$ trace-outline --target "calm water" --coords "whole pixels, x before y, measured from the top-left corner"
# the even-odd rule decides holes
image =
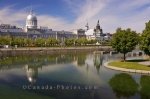
[[[57,99],[125,99],[150,99],[150,76],[146,75],[134,74],[121,72],[108,69],[103,66],[104,62],[118,58],[118,55],[111,56],[108,54],[103,55],[96,53],[90,52],[92,53],[71,53],[65,54],[43,55],[35,55],[37,56],[30,55],[24,56],[6,57],[2,57],[0,61],[0,99]]]

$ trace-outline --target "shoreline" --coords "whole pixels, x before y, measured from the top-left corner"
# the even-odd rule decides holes
[[[111,61],[104,63],[104,67],[106,67],[106,68],[118,71],[126,72],[131,73],[143,74],[147,74],[150,75],[150,71],[145,70],[141,70],[131,69],[122,68],[108,65],[108,63]]]
[[[0,48],[1,51],[6,50],[42,50],[40,49],[45,50],[47,50],[58,49],[56,50],[61,49],[67,49],[65,50],[70,49],[75,49],[73,50],[78,49],[96,49],[107,50],[105,49],[110,50],[112,50],[112,47],[110,46],[84,46],[82,47],[79,46],[75,47],[25,47],[11,48]]]
[[[6,55],[11,55],[15,56],[13,55],[32,54],[46,54],[57,53],[61,53],[76,52],[87,52],[98,51],[102,51],[104,53],[108,53],[114,50],[110,47],[112,46],[93,46],[91,47],[33,47],[17,48],[12,48],[14,49],[10,48],[1,48],[0,51],[0,56],[4,55],[8,56]]]

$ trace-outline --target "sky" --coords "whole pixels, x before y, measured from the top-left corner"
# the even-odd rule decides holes
[[[145,27],[145,23],[149,21],[150,19],[150,0],[0,0],[0,23],[7,24],[18,25],[16,26],[24,27],[25,25],[26,18],[30,11],[31,7],[32,7],[34,13],[37,17],[38,21],[38,26],[42,26],[46,27],[46,26],[54,30],[63,30],[72,31],[72,30],[81,28],[85,29],[85,25],[88,23],[90,28],[94,28],[96,26],[98,19],[100,22],[100,24],[104,32],[112,33],[116,33],[115,32],[118,27],[124,28],[122,29],[130,28],[135,31],[139,33],[141,33]]]

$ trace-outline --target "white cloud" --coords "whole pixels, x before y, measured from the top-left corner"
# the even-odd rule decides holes
[[[109,32],[114,33],[117,27],[128,28],[128,27],[132,29],[138,31],[136,32],[140,32],[144,29],[145,25],[145,21],[146,23],[149,19],[150,21],[150,7],[147,5],[150,5],[150,1],[148,0],[122,0],[124,1],[118,0],[71,0],[64,0],[67,5],[68,5],[68,9],[70,9],[76,17],[73,22],[70,23],[69,21],[64,19],[62,16],[56,17],[52,16],[47,14],[48,15],[37,15],[39,22],[40,26],[47,26],[53,29],[66,30],[70,30],[80,28],[85,28],[85,25],[87,21],[88,21],[91,28],[94,28],[98,19],[100,20],[100,23],[104,31],[105,32]],[[21,10],[17,11],[13,10],[12,11],[13,7],[8,7],[0,9],[0,21],[7,23],[13,24],[17,24],[25,25],[25,21],[27,14],[24,10],[25,8]]]
[[[12,24],[17,25],[21,25],[19,24],[20,22],[21,21],[25,18],[25,15],[26,17],[25,13],[22,13],[21,10],[16,12],[10,8],[13,8],[9,6],[10,7],[6,7],[2,9],[0,9],[0,21],[1,23]]]
[[[145,26],[144,27],[146,21],[150,20],[150,8],[144,6],[150,4],[150,1],[148,0],[123,0],[125,1],[119,0],[85,0],[84,6],[80,7],[79,11],[78,12],[78,16],[74,23],[77,26],[83,27],[85,24],[87,19],[92,29],[95,26],[98,19],[100,20],[101,25],[105,32],[111,32],[111,33],[115,32],[116,28],[120,27],[125,28],[131,28],[137,31],[138,32],[142,32]],[[69,1],[73,3],[75,3],[71,0]],[[144,7],[146,8],[141,8]],[[76,10],[75,8],[74,10]],[[138,11],[139,10],[141,11]]]
[[[18,11],[12,10],[12,8],[14,7],[10,6],[8,7],[7,7],[0,9],[0,23],[9,24],[20,26],[22,27],[25,26],[26,18],[28,14],[28,12],[24,10],[26,10],[26,8],[24,8]],[[48,15],[37,15],[38,21],[39,26],[47,26],[54,29],[58,29],[62,30],[66,25],[68,25],[67,21],[66,21],[63,19],[59,17],[55,17]]]
[[[48,26],[48,27],[56,30],[57,29],[61,30],[68,29],[66,28],[68,24],[67,21],[64,20],[64,19],[57,17],[55,17],[47,15],[39,15],[38,18],[38,24],[42,26]]]

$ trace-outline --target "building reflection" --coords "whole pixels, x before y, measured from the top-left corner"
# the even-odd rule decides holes
[[[41,68],[45,66],[57,65],[62,64],[74,64],[74,66],[77,66],[82,67],[87,71],[94,67],[97,71],[99,74],[100,66],[102,66],[103,61],[104,57],[102,55],[98,54],[93,54],[81,53],[77,53],[75,54],[61,54],[48,56],[21,56],[9,57],[4,60],[0,60],[0,66],[1,66],[0,70],[8,70],[14,68],[23,68],[25,69],[27,78],[29,82],[33,84],[37,82],[38,76],[38,72],[39,68]],[[89,61],[90,59],[90,63]]]
[[[38,67],[34,66],[32,66],[26,65],[25,67],[28,81],[32,84],[36,83],[36,82],[38,78]]]

